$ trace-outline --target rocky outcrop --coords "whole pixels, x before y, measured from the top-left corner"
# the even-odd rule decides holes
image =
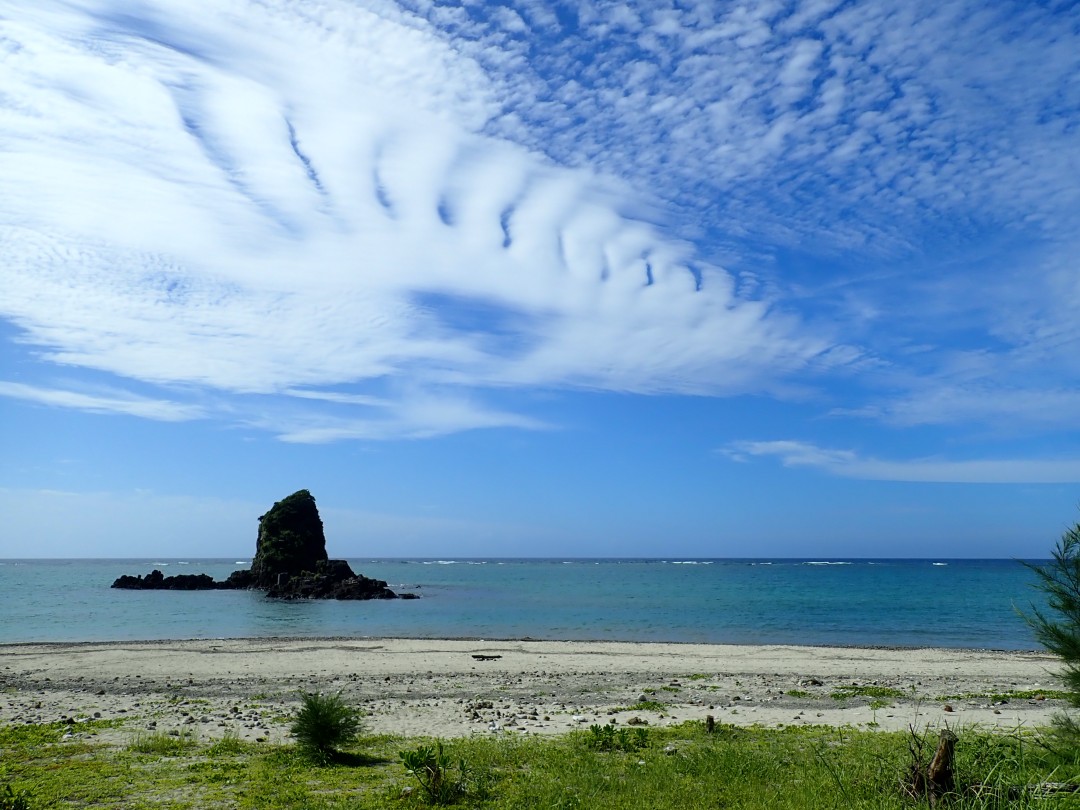
[[[118,588],[136,590],[183,590],[187,591],[200,590],[223,589],[229,587],[226,583],[218,583],[207,574],[184,574],[166,577],[160,570],[156,569],[144,577],[140,576],[123,575],[113,582],[112,588]]]
[[[318,563],[314,571],[304,571],[297,575],[282,575],[277,583],[267,590],[267,596],[290,599],[310,598],[323,599],[395,599],[398,595],[389,589],[386,582],[355,574],[345,560],[326,560]]]
[[[256,549],[251,569],[255,587],[269,589],[277,585],[282,574],[294,577],[306,572],[315,573],[320,563],[328,561],[323,525],[313,497],[308,490],[301,490],[274,504],[270,510],[260,517]]]
[[[313,497],[309,491],[301,490],[276,503],[260,518],[256,549],[251,569],[234,571],[226,580],[219,582],[205,574],[166,577],[157,569],[145,577],[124,575],[113,581],[112,588],[143,590],[190,590],[257,589],[265,591],[268,597],[287,599],[326,599],[355,600],[399,598],[383,581],[356,574],[345,560],[330,560],[327,555],[323,525]],[[400,598],[417,598],[414,594],[403,594]]]

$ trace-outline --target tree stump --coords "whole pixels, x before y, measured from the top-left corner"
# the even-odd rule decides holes
[[[927,769],[926,776],[928,794],[932,797],[932,802],[944,795],[955,790],[955,775],[953,762],[958,736],[947,728],[941,731],[936,752]]]
[[[904,788],[910,797],[917,799],[926,799],[931,807],[935,807],[940,799],[955,792],[956,786],[954,764],[955,747],[959,737],[947,727],[940,732],[936,751],[929,764],[924,765],[921,754],[922,742],[912,731],[914,744],[911,744],[912,761],[909,781]]]

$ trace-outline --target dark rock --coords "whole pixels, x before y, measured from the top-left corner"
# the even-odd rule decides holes
[[[182,590],[189,591],[222,589],[228,587],[225,583],[219,583],[207,574],[184,574],[165,577],[160,570],[155,570],[145,577],[137,576],[123,575],[115,580],[111,587],[121,589],[144,590]]]
[[[315,572],[319,563],[328,560],[323,525],[313,497],[308,490],[301,490],[274,504],[269,511],[260,517],[256,552],[251,569],[255,587],[269,589],[277,586],[281,574],[295,576],[307,572]]]
[[[255,587],[255,578],[251,571],[247,569],[240,569],[232,572],[225,581],[224,584],[227,589],[250,589]]]
[[[124,575],[114,581],[112,588],[142,590],[263,589],[269,597],[288,599],[324,599],[357,600],[399,598],[384,582],[356,574],[345,560],[328,560],[322,523],[313,497],[308,490],[301,490],[278,502],[260,518],[256,552],[251,569],[233,571],[226,580],[219,582],[205,574],[189,574],[166,577],[157,569],[145,577]],[[402,598],[419,598],[414,594],[404,594]]]
[[[314,571],[306,571],[294,576],[283,574],[267,591],[267,596],[288,599],[333,599],[352,600],[397,598],[396,594],[389,589],[386,582],[355,574],[345,560],[325,560],[317,563]]]

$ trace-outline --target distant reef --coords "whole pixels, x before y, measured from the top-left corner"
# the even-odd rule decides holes
[[[346,561],[328,559],[323,526],[314,498],[308,490],[301,490],[274,504],[269,511],[260,517],[255,556],[250,569],[233,571],[223,582],[204,574],[165,576],[158,569],[145,576],[122,575],[113,582],[112,588],[136,590],[213,590],[246,589],[264,591],[268,597],[284,599],[330,599],[349,600],[417,598],[415,594],[396,594],[382,581],[356,574]]]

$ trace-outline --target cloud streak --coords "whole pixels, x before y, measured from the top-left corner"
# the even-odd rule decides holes
[[[867,480],[944,483],[1017,484],[1080,483],[1080,459],[983,459],[958,461],[939,458],[925,458],[902,460],[887,460],[863,457],[854,451],[825,448],[811,443],[789,440],[771,441],[744,441],[732,443],[722,451],[732,460],[745,463],[754,458],[777,458],[785,467],[816,469],[836,476]]]
[[[94,413],[127,415],[158,421],[174,422],[198,419],[206,416],[206,411],[198,406],[137,396],[125,393],[121,395],[103,395],[52,388],[45,388],[26,384],[0,380],[0,396],[53,407],[70,408]]]

